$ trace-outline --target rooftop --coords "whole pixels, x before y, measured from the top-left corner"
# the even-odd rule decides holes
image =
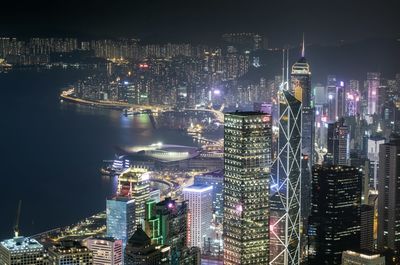
[[[231,115],[244,117],[248,116],[261,115],[267,115],[267,114],[262,112],[256,111],[238,111],[234,112],[230,112],[225,114],[227,115]]]
[[[0,243],[1,247],[2,246],[11,252],[26,251],[38,251],[43,250],[43,246],[36,240],[31,238],[25,237],[20,236],[15,238],[5,240],[1,242]]]
[[[206,185],[200,184],[196,185],[192,185],[187,187],[183,189],[183,192],[202,192],[209,191],[213,189],[213,186]]]

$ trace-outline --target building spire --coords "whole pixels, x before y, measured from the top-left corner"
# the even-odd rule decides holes
[[[305,36],[303,31],[302,47],[301,57],[304,58],[305,56]]]

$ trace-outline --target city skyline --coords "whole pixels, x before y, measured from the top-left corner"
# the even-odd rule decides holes
[[[0,17],[0,73],[2,129],[2,184],[0,188],[0,265],[208,265],[321,265],[357,264],[362,265],[400,265],[400,206],[398,192],[400,185],[400,41],[396,2],[362,1],[322,3],[315,1],[195,1],[191,2],[154,0],[137,3],[117,0],[112,2],[90,0],[82,3],[71,1],[22,3],[18,13],[11,2],[6,4],[9,11]]]
[[[36,36],[63,35],[74,35],[94,37],[119,37],[126,36],[157,40],[182,40],[183,35],[194,41],[212,40],[217,36],[230,31],[246,32],[255,31],[271,38],[274,47],[298,43],[301,33],[305,31],[310,43],[337,43],[341,40],[357,40],[375,37],[389,37],[394,38],[399,37],[399,32],[394,25],[399,24],[399,19],[395,11],[399,6],[396,1],[377,2],[373,1],[336,1],[327,6],[323,3],[314,0],[299,2],[292,1],[272,2],[253,0],[246,4],[240,1],[194,1],[190,3],[183,1],[158,1],[131,3],[120,0],[111,3],[107,1],[71,1],[67,3],[60,1],[49,3],[39,1],[34,3],[28,1],[19,6],[20,10],[17,14],[5,13],[0,20],[1,24],[0,33],[5,34],[15,34],[23,36],[30,36],[33,31]],[[5,7],[11,9],[16,7],[14,3],[8,2]],[[244,18],[238,21],[236,17]]]

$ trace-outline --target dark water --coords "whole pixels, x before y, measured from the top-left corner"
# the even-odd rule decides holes
[[[134,118],[121,117],[120,112],[111,110],[103,110],[66,103],[61,103],[58,98],[60,88],[83,76],[84,72],[53,70],[43,72],[29,71],[0,74],[0,142],[1,161],[0,176],[0,239],[11,237],[18,201],[22,198],[22,208],[20,230],[23,235],[30,235],[53,228],[70,224],[99,211],[105,210],[105,199],[112,194],[112,185],[110,180],[101,178],[99,171],[103,159],[112,159],[114,152],[114,146],[121,145],[149,144],[157,142],[193,145],[192,139],[173,130],[154,130],[147,116],[138,116]]]

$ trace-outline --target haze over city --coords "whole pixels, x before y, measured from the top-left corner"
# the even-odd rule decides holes
[[[399,194],[400,182],[400,8],[398,1],[200,1],[122,1],[26,1],[2,3],[0,22],[0,85],[2,96],[2,183],[0,187],[0,265],[67,264],[81,265],[191,264],[260,265],[337,264],[400,264]]]

